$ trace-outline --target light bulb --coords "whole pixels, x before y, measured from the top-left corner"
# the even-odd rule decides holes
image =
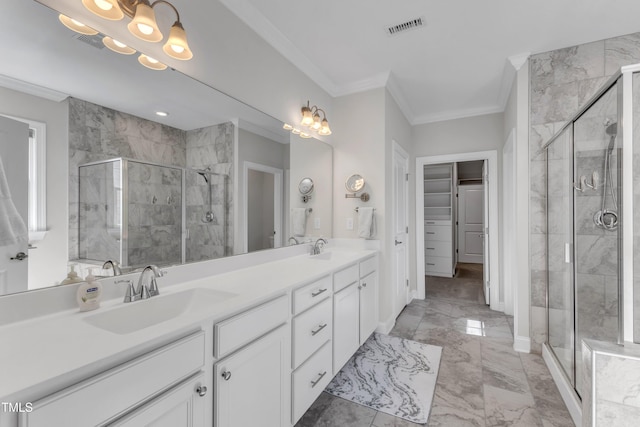
[[[93,0],[96,6],[101,9],[105,11],[109,11],[113,8],[113,4],[105,0]]]
[[[150,26],[145,24],[139,23],[138,22],[137,26],[140,32],[146,35],[149,35],[153,33],[153,28]]]

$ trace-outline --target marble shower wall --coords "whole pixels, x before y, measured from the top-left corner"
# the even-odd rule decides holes
[[[186,166],[191,169],[203,170],[208,168],[213,174],[207,176],[208,184],[200,174],[187,172],[186,224],[189,236],[186,242],[186,262],[213,259],[234,254],[233,214],[234,204],[234,196],[230,179],[233,173],[234,145],[236,126],[230,122],[186,132]],[[204,220],[207,212],[212,212],[213,216],[211,223]],[[209,185],[211,192],[211,200],[209,200]]]
[[[83,255],[79,253],[78,216],[97,208],[96,203],[79,205],[79,165],[87,163],[121,157],[181,167],[186,167],[186,132],[164,125],[74,98],[69,98],[69,259],[77,259]],[[93,242],[88,245],[95,247],[105,244],[110,250],[118,243],[112,233],[101,232],[100,244]],[[131,198],[131,203],[138,203],[139,199]],[[110,257],[99,258],[106,259]]]
[[[530,129],[529,146],[530,168],[530,235],[531,325],[532,349],[537,352],[541,351],[541,344],[546,341],[547,329],[545,309],[546,291],[546,244],[547,234],[546,207],[546,169],[544,153],[540,149],[597,91],[621,66],[640,62],[640,32],[622,36],[586,44],[533,55],[530,59]]]

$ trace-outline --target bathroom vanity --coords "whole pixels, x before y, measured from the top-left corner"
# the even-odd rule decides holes
[[[122,296],[103,302],[102,308],[86,314],[69,309],[0,326],[2,379],[0,383],[0,401],[14,404],[13,411],[0,411],[0,425],[10,427],[117,425],[207,426],[226,427],[257,425],[264,426],[291,426],[300,418],[344,364],[377,326],[377,291],[378,255],[373,249],[334,248],[314,257],[302,252],[305,247],[289,248],[285,258],[257,253],[233,258],[237,267],[225,267],[226,272],[217,274],[205,263],[169,269],[166,278],[159,279],[160,295],[146,300],[123,304]]]

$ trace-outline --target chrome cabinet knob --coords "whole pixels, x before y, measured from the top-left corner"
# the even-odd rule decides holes
[[[10,260],[16,260],[21,261],[27,258],[29,256],[23,252],[19,252],[14,256],[16,257],[11,257]]]
[[[227,381],[231,378],[231,372],[229,371],[223,371],[221,375],[224,380]]]
[[[206,386],[198,386],[195,391],[197,392],[200,397],[204,397],[206,394],[208,390]]]

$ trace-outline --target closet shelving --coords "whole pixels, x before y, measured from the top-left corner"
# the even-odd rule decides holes
[[[449,277],[453,277],[454,265],[453,229],[455,186],[455,171],[454,164],[428,165],[424,167],[424,207],[425,229],[425,273],[429,275]]]

